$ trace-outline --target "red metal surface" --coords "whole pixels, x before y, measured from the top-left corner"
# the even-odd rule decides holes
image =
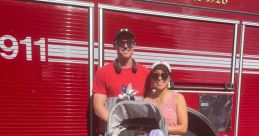
[[[258,56],[259,52],[258,49],[259,41],[258,37],[259,31],[259,27],[252,27],[246,26],[245,36],[244,49],[243,71],[242,82],[241,96],[240,109],[239,133],[240,136],[250,135],[253,136],[257,136],[259,133],[258,127],[259,121],[259,117],[258,119],[259,113],[259,108],[258,103],[257,105],[259,99],[258,92],[259,87],[258,82],[258,66],[256,62],[258,62],[259,61]],[[254,56],[249,56],[249,55],[253,55]]]
[[[230,84],[230,78],[231,56],[233,44],[233,25],[226,24],[212,23],[174,18],[162,17],[133,13],[106,10],[104,13],[104,44],[112,44],[113,38],[114,35],[119,28],[128,28],[134,31],[137,44],[135,51],[135,56],[136,60],[150,66],[155,61],[161,59],[166,60],[172,64],[175,85],[189,86],[193,84],[204,87],[214,87],[221,83],[221,88],[225,83]],[[199,93],[184,93],[185,95],[188,107],[199,110]],[[109,52],[114,49],[107,45],[104,52],[108,52],[104,56],[105,61],[109,61],[112,60],[111,56],[116,57],[116,56]],[[207,57],[211,57],[217,59],[228,59],[228,66],[215,62],[218,60],[211,62],[211,58],[205,59]],[[195,63],[191,61],[185,61],[190,60],[195,57],[202,62],[208,61],[212,66],[204,65],[206,64]],[[216,55],[212,55],[215,53],[224,53],[230,56]],[[199,51],[206,52],[206,54],[196,54],[195,51]],[[170,55],[176,56],[169,59]],[[140,54],[145,51],[145,54]],[[148,55],[153,55],[153,58]],[[172,52],[168,50],[175,50]],[[141,58],[142,55],[146,57]],[[147,47],[150,50],[146,50]],[[186,52],[182,52],[183,49]],[[198,69],[204,69],[202,70],[196,70]],[[160,57],[155,55],[160,55]]]
[[[168,51],[162,51],[156,50],[156,47],[168,49],[184,49],[186,50],[225,53],[231,54],[232,50],[234,29],[233,31],[233,26],[229,25],[209,23],[171,18],[166,18],[142,14],[113,11],[104,11],[104,43],[111,44],[113,39],[113,34],[120,28],[128,28],[133,29],[136,37],[137,46],[141,46],[153,48],[153,50],[146,51],[143,49],[136,49],[136,52],[145,52],[161,54],[173,54]],[[114,4],[135,8],[140,8],[177,13],[200,16],[219,17],[225,19],[233,19],[241,21],[258,21],[257,15],[245,14],[243,13],[206,11],[197,9],[181,8],[172,6],[143,3],[118,2]],[[173,70],[174,77],[174,81],[180,83],[184,82],[188,84],[197,83],[205,83],[204,86],[207,84],[214,83],[218,84],[229,83],[230,79],[230,72],[217,72],[217,70],[208,72],[204,71],[184,70],[177,69],[177,67],[206,68],[211,68],[222,69],[216,66],[209,67],[192,64],[193,65],[180,65],[176,64],[173,64],[174,72]],[[241,110],[240,117],[239,135],[244,136],[247,134],[246,128],[249,128],[251,135],[256,135],[257,131],[256,125],[247,125],[247,121],[248,123],[258,115],[254,110]],[[230,9],[236,11],[240,11],[257,13],[256,9],[248,7],[253,4],[245,3],[234,5],[236,3],[232,1],[229,6],[224,7],[221,9]],[[258,40],[257,36],[258,30],[248,33],[250,47],[250,51],[245,50],[246,55],[255,55],[259,54],[255,50],[257,44],[256,40]],[[184,93],[186,97],[188,106],[198,110],[199,97],[199,93]],[[253,105],[255,107],[254,99],[250,100],[246,100],[252,97],[255,97],[255,93],[248,93],[259,88],[256,86],[250,91],[242,89],[242,92],[247,91],[246,96],[242,97],[244,94],[241,95],[241,107],[249,107],[247,101],[249,101],[249,105]],[[236,102],[234,100],[232,112],[232,127],[230,132],[220,132],[220,135],[224,135],[234,136]],[[234,86],[235,88],[233,98],[236,100],[238,75],[236,74],[236,80]],[[144,64],[149,65],[152,63],[152,58],[147,59]],[[244,78],[245,82],[254,82],[254,79],[248,79]],[[240,31],[238,31],[238,38],[242,37]],[[239,51],[240,43],[238,42],[237,54]],[[224,57],[215,55],[214,57],[231,58],[229,57]],[[199,56],[209,56],[212,54],[208,53],[209,54]],[[231,70],[226,68],[222,68],[226,71]],[[110,57],[111,56],[107,55],[107,62]],[[182,53],[172,53],[174,54],[180,55]],[[256,68],[251,71],[258,71]],[[191,53],[187,55],[195,55]],[[252,35],[253,39],[249,38]],[[244,72],[244,77],[247,75]],[[258,77],[257,74],[253,77]],[[244,69],[246,69],[245,64],[244,65]],[[250,117],[246,117],[247,114]],[[205,6],[201,4],[200,6]]]
[[[244,75],[243,76],[242,82],[241,99],[240,113],[239,130],[239,135],[242,136],[249,135],[253,136],[257,136],[259,132],[258,127],[259,120],[258,117],[259,113],[258,109],[259,107],[257,103],[258,103],[258,79],[258,75],[250,74],[246,74]]]
[[[186,9],[181,11],[182,12],[187,12],[192,13],[190,12],[198,13],[197,9],[211,9],[210,11],[220,10],[233,11],[233,12],[257,14],[259,13],[257,6],[259,3],[257,0],[250,0],[245,2],[241,0],[162,0],[158,1],[154,0],[143,0],[134,2],[130,1],[120,0],[113,1],[115,0],[95,0],[101,3],[107,3],[117,5],[122,5],[135,7],[138,6],[142,6],[146,8],[152,8],[157,9],[153,7],[159,7],[158,9],[161,10],[167,10],[172,9],[173,6],[174,8],[181,7],[188,7],[183,9]],[[196,11],[196,12],[193,11],[197,10]],[[227,3],[225,4],[222,3]]]
[[[112,44],[113,36],[119,28],[128,28],[134,31],[136,39],[137,46],[150,48],[151,50],[140,49],[136,48],[136,52],[146,52],[156,54],[174,55],[182,59],[182,60],[187,57],[196,57],[202,61],[210,61],[203,58],[204,57],[211,57],[229,59],[227,67],[224,67],[223,64],[218,64],[215,61],[215,66],[206,66],[203,64],[188,62],[183,63],[181,62],[174,62],[173,58],[167,61],[172,61],[173,73],[175,82],[199,83],[201,84],[205,83],[210,84],[210,83],[219,84],[229,83],[230,79],[230,65],[233,39],[233,26],[224,24],[209,23],[182,19],[159,17],[140,14],[124,13],[120,13],[113,11],[104,11],[104,30],[105,28],[104,37],[105,43]],[[229,54],[229,57],[217,55],[205,54],[196,54],[191,51],[219,52]],[[212,72],[187,70],[182,70],[178,67],[185,67],[190,69],[201,68],[207,69],[212,68],[219,69]],[[146,56],[145,61],[149,66],[157,59],[162,59],[167,60],[166,56],[163,56],[156,58]],[[175,49],[175,52],[168,52],[166,49]],[[155,49],[156,48],[160,48],[165,49],[163,52]],[[227,70],[229,72],[221,73],[220,70]],[[179,50],[187,50],[189,53],[182,52]],[[107,57],[111,58],[108,54]]]
[[[67,57],[65,53],[63,55],[53,56],[49,53],[56,54],[49,48],[55,44],[64,47],[74,47],[79,46],[87,49],[87,45],[79,45],[72,43],[64,44],[66,43],[51,42],[51,39],[55,39],[81,41],[88,41],[88,8],[72,7],[52,4],[18,1],[6,1],[0,2],[0,25],[1,29],[0,34],[2,38],[7,35],[14,38],[13,43],[10,39],[2,42],[0,50],[0,87],[0,135],[10,136],[17,135],[23,136],[28,135],[86,135],[88,132],[88,100],[89,96],[88,87],[88,56],[86,55],[84,59],[80,58]],[[17,56],[10,59],[4,56],[14,54],[16,50],[8,51],[7,47],[14,47],[14,41],[18,42]],[[86,63],[77,64],[62,62],[54,62],[50,59],[60,59],[68,61],[76,60],[80,60]],[[34,43],[38,41],[43,37],[45,42],[43,52],[40,52],[40,47]],[[32,43],[31,55],[28,46],[24,44]],[[31,41],[23,42],[26,37],[31,37]],[[26,55],[31,56],[32,60],[26,59]],[[40,60],[41,55],[46,60]]]
[[[259,3],[257,0],[252,0],[244,2],[245,1],[239,0],[165,0],[156,3],[167,4],[181,4],[185,5],[194,6],[202,8],[213,8],[217,10],[218,9],[229,10],[241,12],[252,13],[259,13],[258,9],[256,8]],[[155,0],[154,1],[155,3]]]

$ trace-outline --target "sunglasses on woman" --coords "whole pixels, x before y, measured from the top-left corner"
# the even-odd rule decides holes
[[[161,77],[164,81],[165,80],[169,77],[169,73],[167,72],[163,73],[160,73],[162,74],[156,73],[152,73],[151,76],[153,80],[158,80],[161,75]]]

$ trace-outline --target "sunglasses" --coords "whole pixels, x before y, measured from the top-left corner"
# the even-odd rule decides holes
[[[153,80],[158,80],[158,79],[160,75],[162,79],[165,80],[169,77],[169,73],[167,72],[163,73],[160,73],[162,74],[156,73],[152,73],[151,76]]]
[[[131,48],[134,46],[134,41],[118,41],[114,43],[117,44],[115,45],[122,48],[126,47],[125,46],[126,43],[128,47]]]

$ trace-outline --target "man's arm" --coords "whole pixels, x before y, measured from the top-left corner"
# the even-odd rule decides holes
[[[106,102],[107,96],[103,94],[94,93],[93,96],[93,105],[94,111],[97,116],[103,120],[107,122],[108,120],[109,111],[108,110],[106,106]]]

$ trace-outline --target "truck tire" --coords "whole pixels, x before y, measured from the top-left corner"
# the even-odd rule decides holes
[[[218,136],[218,133],[216,128],[211,122],[209,119],[199,112],[190,108],[188,108],[188,130],[186,134],[183,136]]]

